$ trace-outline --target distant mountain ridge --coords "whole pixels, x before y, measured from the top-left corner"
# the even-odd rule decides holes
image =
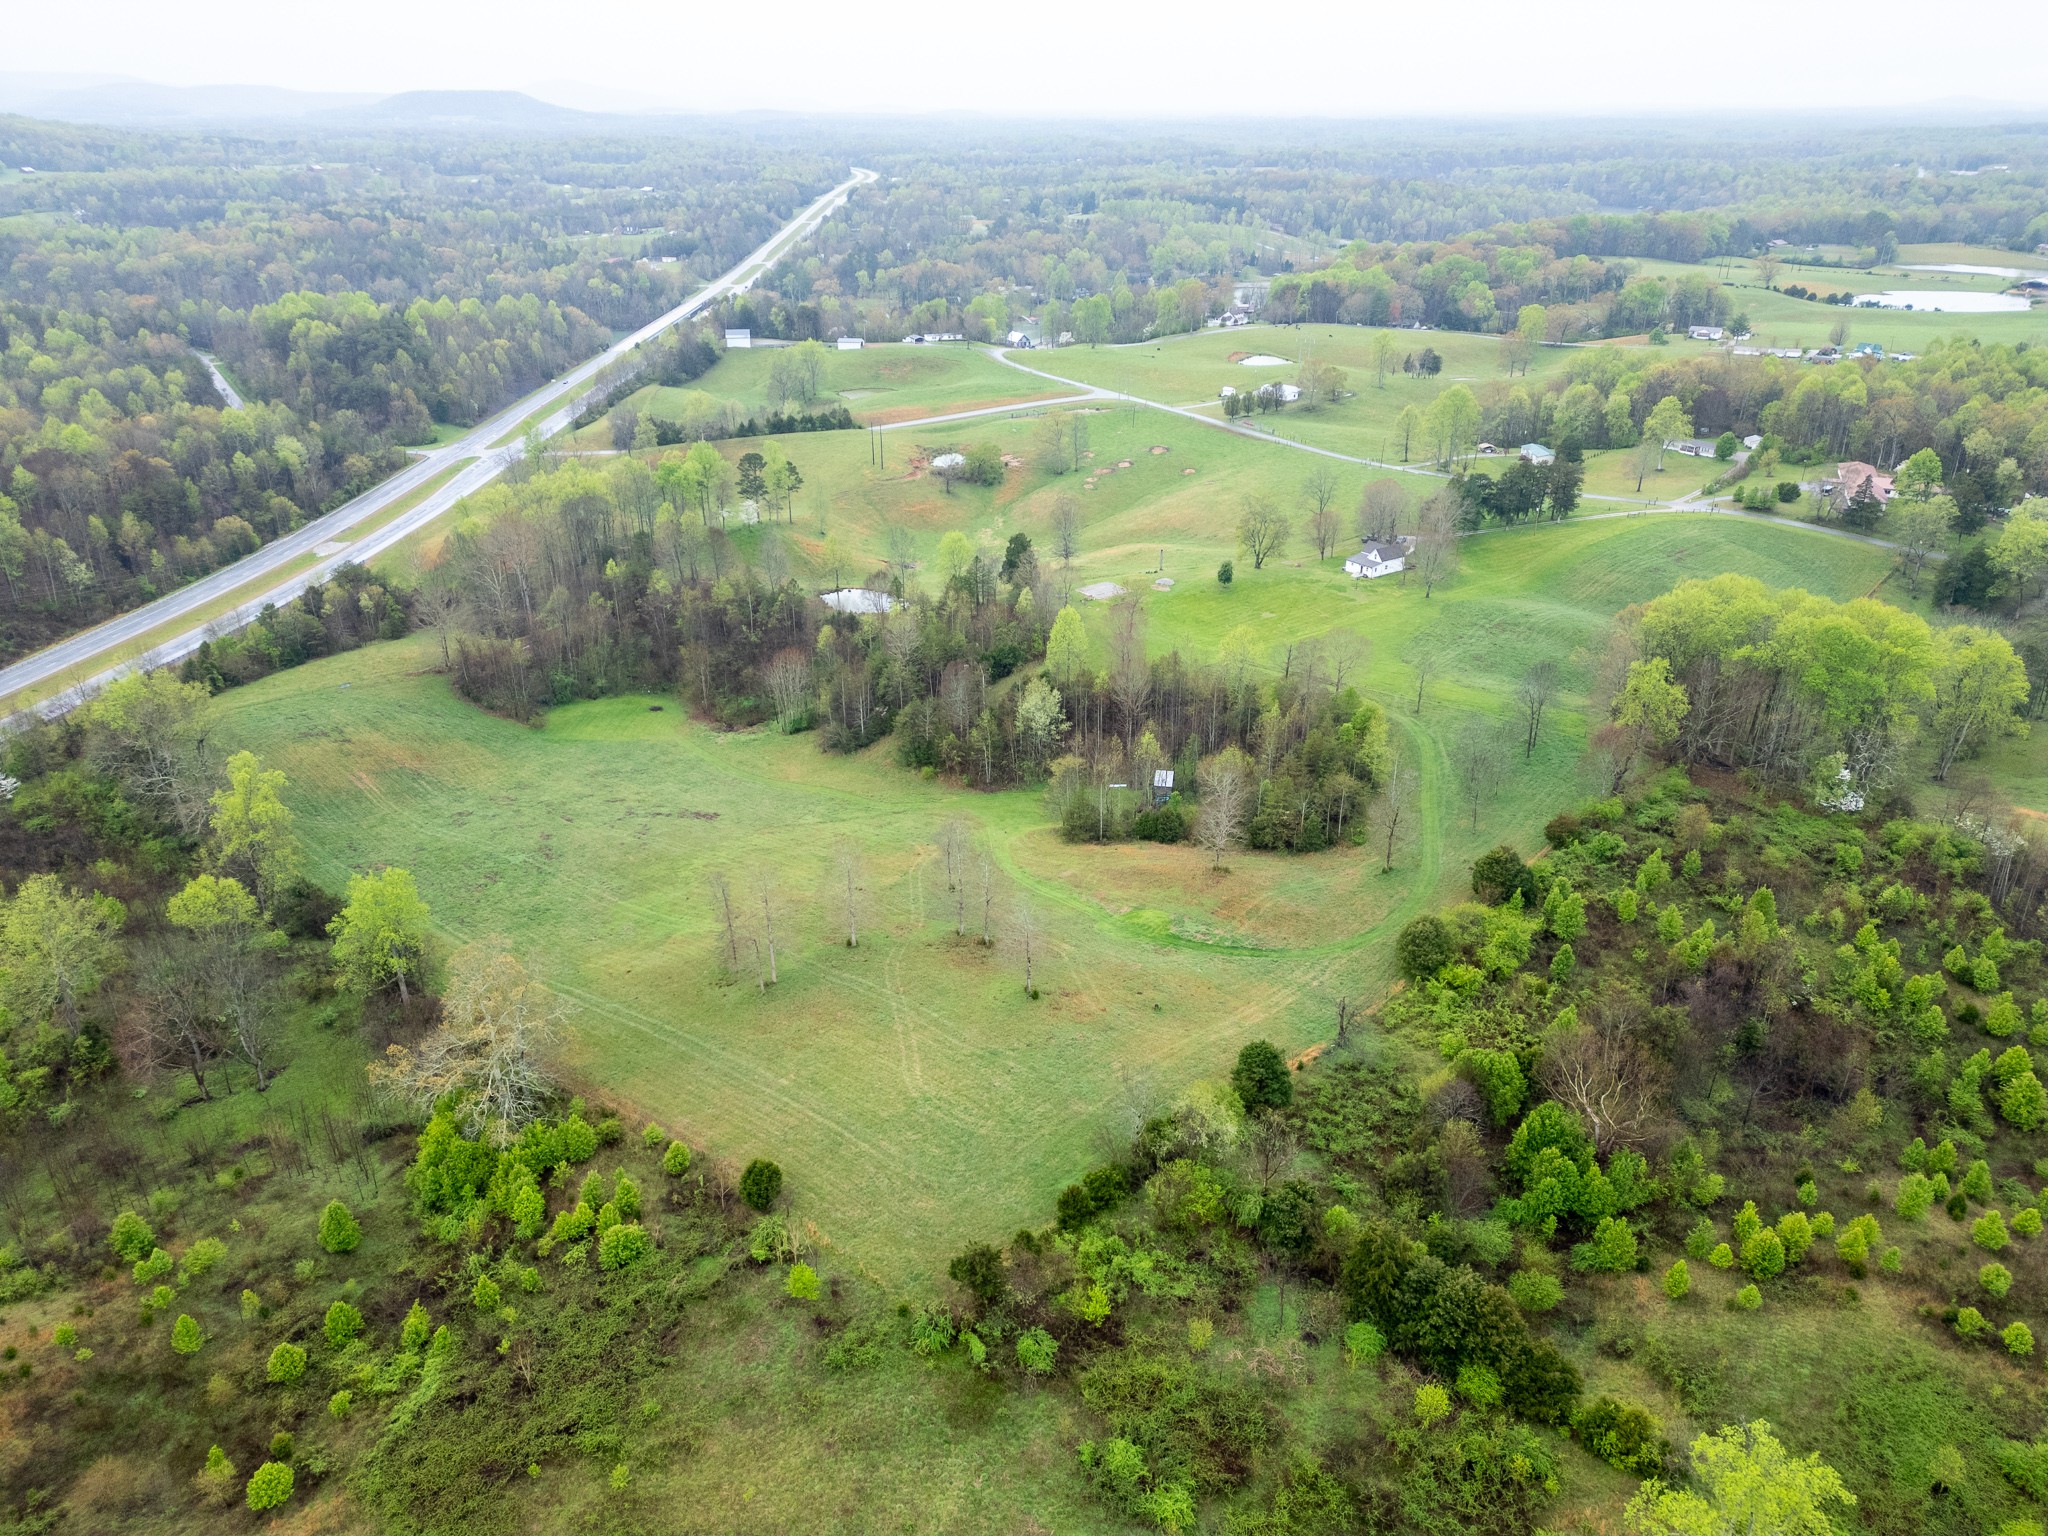
[[[63,76],[0,72],[0,112],[57,121],[115,126],[174,126],[228,123],[303,122],[324,126],[400,127],[544,131],[600,124],[610,116],[557,105],[517,90],[421,90],[391,94],[300,91],[261,85],[170,86],[142,80],[105,76]]]

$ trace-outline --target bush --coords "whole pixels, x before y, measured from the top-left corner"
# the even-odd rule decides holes
[[[2039,1234],[2042,1228],[2042,1213],[2035,1207],[2027,1206],[2016,1211],[2010,1222],[2011,1231],[2018,1236],[2030,1238]]]
[[[270,1354],[267,1365],[267,1378],[271,1383],[289,1386],[297,1384],[305,1375],[308,1358],[304,1348],[288,1342],[277,1345]]]
[[[1733,1309],[1741,1311],[1753,1311],[1761,1306],[1761,1293],[1755,1283],[1744,1285],[1731,1299],[1729,1304]]]
[[[1663,1279],[1663,1288],[1667,1296],[1674,1301],[1681,1300],[1689,1294],[1690,1286],[1689,1270],[1685,1259],[1679,1259],[1670,1266]]]
[[[204,1341],[196,1320],[188,1314],[181,1313],[174,1324],[171,1342],[173,1350],[180,1355],[191,1356],[199,1351]]]
[[[1554,1309],[1563,1299],[1563,1287],[1557,1278],[1541,1271],[1522,1268],[1509,1277],[1507,1286],[1510,1296],[1525,1313],[1537,1314]]]
[[[609,1272],[621,1271],[637,1263],[653,1251],[652,1241],[644,1227],[636,1223],[622,1223],[605,1230],[598,1243],[598,1261],[600,1269]]]
[[[280,1462],[266,1461],[252,1475],[246,1489],[246,1504],[250,1510],[260,1512],[279,1507],[290,1499],[294,1486],[294,1473],[290,1466]]]
[[[1494,906],[1505,902],[1517,891],[1522,892],[1525,903],[1533,903],[1538,895],[1534,876],[1520,855],[1507,845],[1499,845],[1479,857],[1472,866],[1471,885],[1474,896]]]
[[[1019,1363],[1029,1373],[1035,1375],[1049,1374],[1053,1368],[1059,1345],[1044,1328],[1035,1327],[1019,1333],[1015,1348]]]
[[[334,1393],[329,1399],[328,1410],[331,1417],[337,1420],[345,1419],[351,1410],[353,1401],[353,1393],[346,1388]]]
[[[997,1305],[1008,1290],[1008,1280],[1001,1253],[991,1245],[983,1243],[971,1246],[951,1260],[948,1270],[949,1277],[972,1296],[980,1312],[985,1313]]]
[[[674,1140],[669,1142],[662,1158],[662,1165],[665,1173],[672,1177],[680,1177],[686,1174],[691,1164],[691,1149],[681,1140]]]
[[[339,1198],[329,1202],[322,1212],[318,1228],[318,1237],[321,1245],[329,1254],[341,1254],[353,1251],[361,1241],[360,1227],[347,1206]]]
[[[1990,1332],[1990,1325],[1977,1308],[1967,1306],[1958,1309],[1953,1326],[1958,1336],[1968,1340],[1980,1339]]]
[[[1989,1211],[1972,1225],[1972,1240],[1976,1245],[1994,1252],[2001,1250],[2008,1245],[2010,1238],[2002,1216],[1997,1210]]]
[[[172,1272],[175,1264],[169,1253],[161,1248],[154,1248],[146,1258],[136,1263],[132,1272],[133,1281],[139,1285],[153,1284]]]
[[[1275,1046],[1264,1040],[1249,1042],[1241,1049],[1231,1074],[1231,1082],[1247,1113],[1286,1107],[1293,1101],[1294,1087],[1285,1059]]]
[[[783,1180],[782,1171],[776,1163],[763,1159],[756,1159],[748,1164],[742,1175],[739,1188],[742,1199],[751,1209],[764,1214],[773,1208],[779,1196]]]
[[[1573,1434],[1587,1450],[1618,1469],[1639,1476],[1651,1476],[1661,1471],[1669,1450],[1656,1420],[1642,1408],[1604,1395],[1582,1408],[1572,1421]]]
[[[1418,1423],[1426,1428],[1433,1426],[1449,1416],[1451,1409],[1449,1395],[1443,1387],[1435,1383],[1426,1383],[1416,1388],[1413,1401],[1413,1412]]]
[[[194,1278],[202,1277],[213,1269],[226,1254],[226,1246],[220,1239],[208,1237],[193,1243],[185,1255],[184,1263],[187,1273]]]
[[[2002,1330],[2001,1337],[2008,1351],[2012,1356],[2020,1358],[2031,1356],[2034,1350],[2034,1338],[2028,1325],[2020,1321],[2015,1321]]]
[[[2007,1267],[1994,1261],[1980,1266],[1978,1277],[1980,1286],[1994,1297],[2003,1298],[2010,1289],[2013,1276]]]
[[[1487,1366],[1474,1362],[1468,1362],[1459,1369],[1455,1384],[1458,1395],[1474,1407],[1484,1412],[1501,1404],[1503,1388],[1498,1374]]]
[[[484,1312],[495,1312],[501,1303],[501,1290],[496,1281],[486,1273],[478,1276],[472,1290],[471,1298],[473,1306],[478,1310]]]
[[[1085,1225],[1095,1215],[1095,1206],[1086,1189],[1079,1183],[1067,1185],[1056,1199],[1056,1223],[1064,1231],[1074,1231]]]
[[[360,1335],[363,1325],[363,1316],[359,1309],[346,1302],[337,1300],[327,1310],[323,1324],[323,1333],[330,1348],[339,1350]]]
[[[1606,1217],[1601,1220],[1591,1241],[1574,1246],[1572,1259],[1573,1267],[1583,1271],[1620,1273],[1635,1269],[1638,1257],[1638,1243],[1633,1229],[1626,1220],[1616,1217]]]
[[[1370,1322],[1360,1320],[1347,1327],[1345,1338],[1346,1363],[1352,1368],[1375,1363],[1384,1352],[1387,1343],[1380,1330]]]
[[[116,1255],[124,1261],[134,1263],[145,1259],[156,1246],[154,1233],[148,1223],[132,1211],[123,1211],[114,1220],[109,1237],[109,1243]]]
[[[1970,1164],[1959,1187],[1961,1192],[1971,1201],[1980,1205],[1988,1204],[1993,1196],[1992,1181],[1986,1160],[1978,1159]]]
[[[1454,1066],[1478,1090],[1486,1103],[1489,1116],[1495,1126],[1507,1126],[1519,1112],[1527,1094],[1527,1083],[1516,1056],[1508,1050],[1485,1048],[1468,1048],[1458,1053]]]
[[[1420,983],[1433,977],[1456,957],[1457,947],[1449,925],[1438,915],[1431,913],[1415,918],[1401,930],[1396,942],[1396,958],[1403,975],[1412,982]]]
[[[1923,1173],[1908,1173],[1900,1182],[1894,1200],[1894,1211],[1906,1220],[1920,1220],[1934,1202],[1934,1184]]]
[[[814,1268],[805,1263],[797,1262],[792,1265],[785,1279],[785,1294],[792,1299],[802,1301],[816,1301],[822,1293],[821,1280]]]

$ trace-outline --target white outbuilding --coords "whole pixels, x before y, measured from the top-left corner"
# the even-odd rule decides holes
[[[1345,561],[1345,573],[1355,579],[1372,579],[1402,571],[1405,567],[1406,547],[1399,542],[1385,543],[1375,541],[1366,543],[1361,550]]]

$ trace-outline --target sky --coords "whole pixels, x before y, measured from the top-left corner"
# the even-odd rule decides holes
[[[8,70],[107,73],[176,85],[261,84],[308,90],[382,93],[416,89],[516,89],[589,110],[944,112],[1115,117],[1584,115],[1610,112],[1891,111],[1958,100],[2048,107],[2048,76],[2037,48],[1994,16],[1895,0],[1867,0],[1853,8],[1800,0],[1752,11],[1583,0],[1545,7],[1498,0],[1295,0],[1270,8],[1197,0],[1145,4],[1036,0],[1026,6],[930,0],[718,6],[702,0],[607,0],[589,7],[515,0],[353,0],[346,6],[289,6],[266,0],[94,0],[88,28],[69,5],[18,4],[5,29]]]

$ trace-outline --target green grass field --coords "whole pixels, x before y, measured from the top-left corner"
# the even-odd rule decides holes
[[[1092,519],[1088,576],[1111,575],[1144,592],[1154,650],[1174,646],[1205,662],[1231,627],[1250,623],[1271,644],[1350,629],[1373,641],[1368,689],[1388,701],[1425,791],[1391,876],[1366,848],[1304,858],[1240,853],[1220,875],[1192,848],[1066,846],[1052,835],[1035,793],[971,794],[904,774],[883,745],[854,760],[823,756],[809,737],[717,733],[687,721],[672,701],[632,698],[569,706],[535,731],[474,711],[432,674],[424,640],[376,647],[300,668],[223,697],[228,736],[286,770],[315,875],[338,887],[349,870],[389,862],[413,868],[451,945],[502,933],[576,1011],[568,1052],[577,1075],[733,1160],[772,1154],[789,1169],[797,1206],[844,1260],[894,1283],[924,1277],[966,1232],[1034,1220],[1106,1133],[1118,1133],[1258,1035],[1295,1050],[1327,1036],[1336,996],[1376,997],[1388,980],[1388,937],[1411,915],[1460,889],[1471,857],[1501,838],[1533,849],[1543,820],[1584,789],[1578,704],[1587,652],[1614,611],[1691,575],[1734,569],[1847,597],[1868,589],[1885,570],[1881,554],[1836,539],[1720,517],[1676,515],[1534,528],[1470,541],[1465,575],[1430,599],[1393,581],[1353,583],[1331,564],[1282,562],[1225,589],[1194,576],[1166,594],[1139,586],[1142,548],[1117,534],[1160,527],[1159,509],[1114,508],[1113,480]],[[1499,718],[1520,670],[1539,653],[1565,661],[1569,690],[1539,751],[1472,820],[1448,789],[1447,746],[1470,720]],[[956,938],[934,836],[949,817],[965,817],[992,857],[996,946]],[[750,905],[767,889],[778,905],[779,985],[758,992],[752,951],[726,976],[706,879],[723,869]],[[1210,566],[1229,538],[1230,511],[1186,503],[1175,549]],[[858,856],[862,943],[848,950],[836,893],[841,849]],[[1039,1002],[1024,999],[1016,937],[1027,910],[1041,931]],[[1410,660],[1426,648],[1442,668],[1420,719],[1410,711]]]
[[[812,409],[844,404],[862,424],[885,424],[996,405],[1022,403],[1072,392],[993,362],[980,349],[964,345],[912,346],[874,343],[860,351],[829,351],[824,367],[822,395]],[[746,415],[763,415],[784,407],[769,394],[769,371],[777,349],[758,348],[727,353],[712,369],[684,388],[649,386],[628,398],[628,407],[658,417],[676,417],[683,393],[698,390],[736,403]],[[608,429],[601,422],[577,434],[577,446],[609,446]]]

